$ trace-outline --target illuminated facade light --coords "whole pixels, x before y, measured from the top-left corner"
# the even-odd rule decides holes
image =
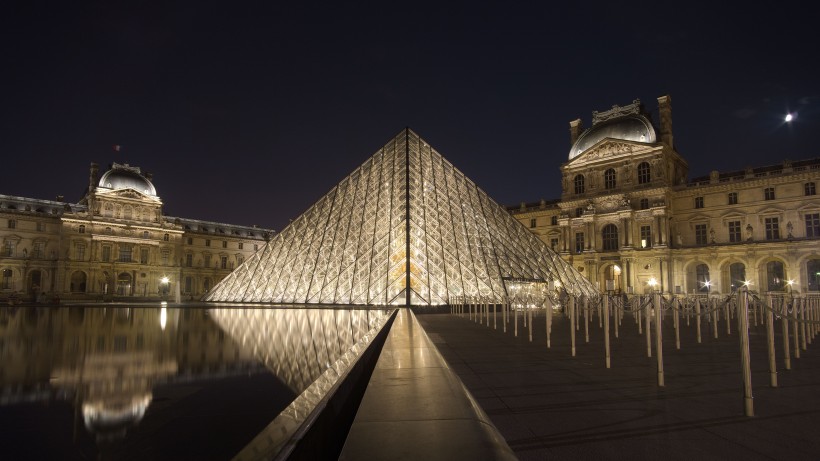
[[[438,153],[407,128],[341,182],[214,288],[205,299],[209,301],[381,305],[442,305],[459,296],[485,296],[498,301],[505,295],[502,275],[559,281],[573,294],[598,294],[593,285]]]

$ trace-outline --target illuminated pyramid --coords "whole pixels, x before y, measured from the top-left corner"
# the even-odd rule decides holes
[[[443,305],[460,296],[483,296],[500,301],[506,294],[502,277],[559,281],[571,293],[592,295],[598,292],[588,281],[410,129],[405,129],[276,236],[269,243],[220,282],[205,299],[209,301],[313,304],[408,305]]]

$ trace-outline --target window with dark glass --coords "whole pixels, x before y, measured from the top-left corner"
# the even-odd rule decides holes
[[[149,255],[149,251],[147,248],[144,248],[140,249],[140,263],[143,264],[148,264]]]
[[[765,234],[767,240],[775,240],[780,239],[779,228],[779,218],[775,217],[765,218]]]
[[[729,235],[729,242],[733,243],[742,241],[741,232],[741,225],[740,221],[732,221],[728,223]]]
[[[641,198],[639,204],[639,208],[642,210],[649,209],[649,200],[646,198]]]
[[[642,162],[637,166],[638,182],[640,184],[646,184],[651,181],[650,166],[648,162]]]
[[[243,242],[239,242],[238,245],[238,249],[241,249],[239,250],[243,249]]]
[[[649,248],[652,246],[651,231],[651,226],[641,226],[640,228],[641,248]]]
[[[711,282],[709,274],[709,267],[705,264],[698,264],[696,267],[696,276],[698,291],[704,292],[708,292],[710,289]]]
[[[205,246],[210,247],[210,243],[211,243],[210,239],[206,239],[205,242]]]
[[[616,173],[614,169],[610,168],[605,171],[604,176],[604,185],[606,189],[614,189],[616,186]]]
[[[745,265],[743,263],[734,263],[730,265],[730,274],[732,292],[746,283]]]
[[[12,241],[5,241],[3,247],[3,256],[8,257],[15,257],[16,243]]]
[[[12,219],[9,219],[8,222],[8,228],[11,229],[15,229],[16,227],[16,220]]]
[[[814,182],[806,182],[804,186],[804,195],[807,196],[811,196],[816,195],[816,187]]]
[[[119,259],[120,262],[131,262],[132,258],[132,248],[129,246],[122,245],[124,246],[120,246],[119,250],[119,254],[120,258]]]
[[[192,254],[186,254],[186,267],[192,267],[193,259]]]
[[[584,208],[582,207],[577,207],[575,210],[575,216],[576,218],[582,216],[584,212]]]
[[[808,291],[820,291],[820,259],[811,259],[806,262],[808,281]]]
[[[530,228],[535,228],[536,226],[536,218],[531,218],[530,221]]]
[[[187,245],[193,245],[193,239],[190,237],[188,237],[187,240]]]
[[[42,259],[45,255],[45,242],[34,242],[32,250],[32,257],[36,259]]]
[[[210,267],[211,263],[211,256],[210,254],[206,254],[204,255],[204,259],[203,261],[204,267]]]
[[[556,226],[554,225],[558,225],[558,217],[556,216],[551,216],[551,225]]]
[[[704,199],[701,195],[701,197],[695,197],[694,207],[697,209],[702,208],[704,208]]]
[[[584,234],[582,233],[576,233],[575,236],[575,252],[578,253],[582,253],[584,250]]]
[[[707,236],[707,224],[695,224],[695,230],[696,244],[701,245],[705,245],[708,243]]]
[[[165,233],[163,236],[163,241],[169,241],[170,237],[169,239],[169,234]]]
[[[786,285],[784,265],[779,261],[769,261],[766,266],[767,287],[768,291],[783,291]]]
[[[815,213],[811,214],[805,214],[806,232],[806,238],[815,238],[820,237],[820,213]]]
[[[728,195],[728,203],[729,205],[733,205],[738,203],[738,197],[737,192],[730,192]]]
[[[13,271],[10,269],[2,269],[2,281],[0,281],[0,289],[6,290],[10,290],[12,287],[12,283]]]
[[[585,180],[584,176],[579,174],[575,176],[574,181],[574,193],[577,194],[583,194],[585,191]]]
[[[775,191],[774,187],[769,187],[764,189],[764,199],[767,200],[774,200],[775,198]]]
[[[603,250],[606,251],[618,250],[618,232],[617,227],[613,224],[609,224],[603,227],[602,236]]]
[[[553,251],[557,251],[558,243],[559,243],[559,239],[555,238],[551,238],[550,241],[550,246]]]
[[[84,261],[85,259],[85,255],[86,245],[84,244],[76,244],[75,248],[75,252],[76,260],[80,261]]]
[[[78,232],[82,234],[85,233],[86,229],[86,226],[84,225],[80,225],[78,231]]]
[[[222,241],[222,248],[227,248],[227,241]]]
[[[109,246],[104,246],[102,247],[102,251],[101,260],[104,262],[109,262],[111,259],[111,247]]]
[[[221,256],[220,261],[220,268],[223,269],[227,269],[227,257],[225,256]]]

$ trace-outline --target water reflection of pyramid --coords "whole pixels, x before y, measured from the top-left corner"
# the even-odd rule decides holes
[[[446,304],[456,296],[486,296],[499,300],[506,293],[501,277],[537,278],[560,281],[570,292],[590,294],[596,292],[589,282],[411,130],[405,129],[369,159],[215,287],[207,297],[207,301],[293,303],[435,305]]]

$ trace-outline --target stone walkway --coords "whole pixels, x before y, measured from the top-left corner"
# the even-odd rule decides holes
[[[663,341],[665,388],[658,387],[654,340],[652,358],[647,357],[645,336],[640,336],[631,315],[623,318],[618,339],[612,330],[612,369],[605,368],[603,333],[596,320],[590,323],[590,342],[585,344],[583,323],[577,334],[577,357],[571,357],[568,320],[562,316],[554,318],[551,350],[546,348],[544,314],[536,318],[533,342],[528,341],[524,327],[519,323],[519,337],[513,337],[511,324],[503,334],[500,315],[497,330],[451,314],[418,314],[419,322],[521,460],[568,459],[668,459],[693,460],[732,459],[755,460],[761,459],[820,460],[820,344],[809,345],[798,360],[792,356],[791,371],[782,370],[782,345],[779,324],[775,324],[779,388],[770,388],[764,326],[751,327],[750,342],[755,416],[744,417],[739,344],[735,321],[732,325],[732,334],[727,336],[724,321],[719,322],[719,339],[713,339],[710,325],[703,323],[703,342],[697,345],[694,321],[688,328],[682,320],[681,349],[676,351],[672,321],[665,321]]]

